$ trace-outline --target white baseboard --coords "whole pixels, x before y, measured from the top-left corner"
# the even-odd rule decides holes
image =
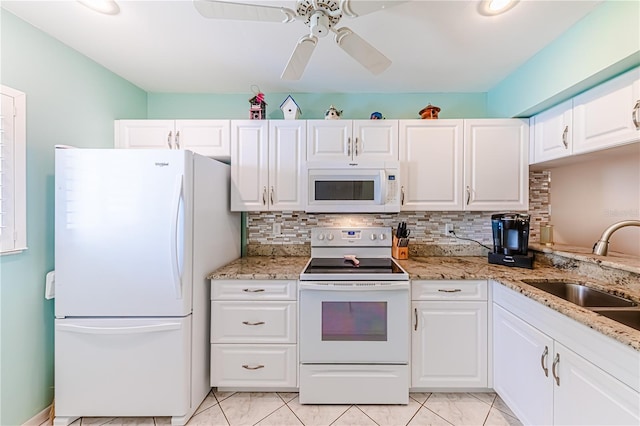
[[[25,422],[22,426],[39,426],[43,424],[45,422],[49,420],[49,415],[51,408],[51,404],[44,409],[40,412],[38,413],[30,419]]]

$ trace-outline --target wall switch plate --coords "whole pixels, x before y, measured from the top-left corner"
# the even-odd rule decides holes
[[[280,223],[274,223],[273,226],[273,233],[274,235],[278,235],[282,234],[282,224]]]

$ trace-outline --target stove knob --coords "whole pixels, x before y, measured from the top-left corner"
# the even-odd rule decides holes
[[[386,239],[386,235],[384,234],[380,234],[380,240],[384,240]]]
[[[318,234],[317,239],[321,241],[324,240],[325,237],[324,234]]]
[[[334,237],[333,234],[328,234],[327,237],[328,240],[331,241],[335,238]]]
[[[375,234],[371,234],[370,238],[372,239],[370,240],[376,240],[377,236]]]

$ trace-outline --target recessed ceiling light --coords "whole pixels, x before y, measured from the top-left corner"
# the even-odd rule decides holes
[[[491,16],[503,13],[515,6],[518,0],[482,0],[479,5],[479,12],[484,15]]]
[[[77,0],[77,1],[91,9],[100,13],[112,15],[116,15],[121,11],[118,5],[115,0]]]

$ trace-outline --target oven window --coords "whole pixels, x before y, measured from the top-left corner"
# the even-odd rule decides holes
[[[325,200],[329,201],[334,200],[361,200],[374,201],[374,180],[315,180],[315,200],[320,201]]]
[[[322,341],[387,341],[387,302],[322,302]]]

